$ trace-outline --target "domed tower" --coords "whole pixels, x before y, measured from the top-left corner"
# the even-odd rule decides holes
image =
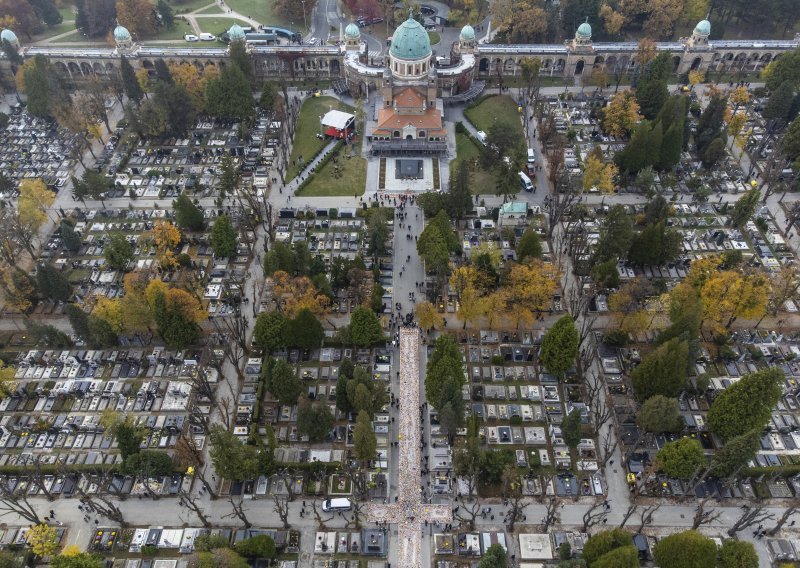
[[[130,50],[133,46],[133,41],[130,33],[125,27],[121,25],[117,25],[113,31],[113,35],[115,43],[118,49],[123,50]]]
[[[461,53],[471,53],[474,49],[476,45],[476,36],[474,28],[467,24],[462,29],[459,36],[459,45]]]
[[[243,28],[237,24],[233,24],[228,31],[229,42],[238,41],[242,41],[246,39],[245,34]]]
[[[3,29],[0,33],[0,41],[4,42],[8,42],[14,49],[19,50],[20,48],[20,44],[18,39],[16,35],[12,30],[8,29]]]
[[[708,45],[708,41],[711,31],[711,25],[709,21],[704,19],[699,22],[695,27],[692,34],[691,39],[692,46],[704,46]]]
[[[581,24],[578,28],[576,32],[574,41],[576,46],[591,46],[592,29],[588,21]]]
[[[390,68],[394,79],[417,81],[425,78],[428,73],[432,51],[428,33],[420,23],[414,19],[410,13],[408,19],[397,28],[393,35],[389,55]]]
[[[351,22],[346,26],[344,33],[346,51],[358,51],[360,48],[360,29],[355,23]]]

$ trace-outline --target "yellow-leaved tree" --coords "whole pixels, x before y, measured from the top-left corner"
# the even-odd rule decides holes
[[[125,275],[123,282],[125,294],[121,301],[121,308],[123,320],[126,328],[132,332],[139,332],[150,331],[153,317],[147,298],[145,296],[145,291],[148,287],[150,282],[156,282],[161,283],[160,280],[151,280],[148,274],[144,272],[132,272]]]
[[[302,309],[307,309],[319,317],[327,312],[331,299],[318,291],[312,281],[306,277],[292,277],[284,271],[276,271],[272,276],[273,294],[277,307],[289,318],[293,318]]]
[[[415,311],[420,328],[426,331],[430,331],[432,329],[441,329],[444,325],[444,318],[436,309],[436,307],[431,303],[426,301],[417,304]]]
[[[602,152],[599,148],[595,148],[587,157],[584,163],[583,186],[585,191],[595,187],[602,193],[606,194],[613,193],[615,188],[615,184],[614,179],[617,174],[617,166],[612,163],[603,163]]]
[[[553,295],[557,288],[559,272],[555,266],[537,259],[525,264],[516,264],[512,266],[504,281],[502,289],[506,300],[505,312],[514,319],[517,327],[522,323],[529,323],[533,321],[535,313],[550,310],[553,302]]]
[[[617,93],[603,111],[603,129],[609,134],[616,137],[624,137],[629,135],[635,126],[642,118],[639,112],[640,108],[635,96],[628,90]]]
[[[97,317],[107,322],[113,331],[118,334],[122,333],[125,326],[124,316],[122,306],[122,300],[117,298],[112,299],[105,297],[101,297],[97,302],[92,313]]]
[[[475,286],[469,285],[463,289],[459,295],[458,309],[456,311],[456,317],[463,322],[463,328],[466,329],[467,325],[481,317],[482,313],[482,295]]]
[[[15,371],[14,367],[8,366],[0,360],[0,396],[6,396],[15,390],[16,386],[15,375]]]
[[[26,534],[26,540],[32,551],[39,558],[51,555],[58,548],[58,533],[56,528],[43,523],[41,523],[30,528]]]
[[[752,319],[757,319],[763,316],[766,312],[770,295],[770,282],[767,276],[759,272],[746,273],[730,270],[716,272],[707,279],[700,289],[700,295],[703,302],[703,321],[708,323],[717,331],[728,330],[737,318]]]
[[[19,215],[20,222],[24,225],[33,229],[38,229],[44,222],[47,218],[47,212],[52,205],[55,199],[55,194],[47,188],[44,182],[40,178],[22,180],[19,187],[20,194],[18,199]]]
[[[480,303],[480,310],[487,322],[489,329],[495,329],[501,322],[506,310],[507,300],[504,290],[499,290],[481,298]]]
[[[181,239],[181,234],[178,228],[169,221],[157,221],[152,230],[152,235],[158,259],[163,270],[170,270],[176,268],[178,264],[174,251]]]

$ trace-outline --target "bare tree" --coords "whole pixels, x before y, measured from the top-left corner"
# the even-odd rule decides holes
[[[611,427],[609,427],[603,436],[602,443],[600,447],[600,453],[602,457],[602,462],[603,466],[606,466],[611,458],[619,443],[617,437],[615,436]]]
[[[583,523],[581,532],[587,532],[588,529],[602,522],[607,516],[607,510],[605,504],[602,502],[596,502],[585,512],[582,519]]]
[[[604,391],[601,379],[594,373],[585,382],[587,403],[590,413],[590,418],[595,427],[596,431],[600,431],[601,427],[607,423],[612,418],[612,411],[607,400],[604,400]]]
[[[37,508],[28,501],[25,490],[18,491],[8,486],[8,480],[2,480],[0,483],[0,516],[13,515],[17,515],[34,524],[39,524],[42,522],[37,512]]]
[[[247,319],[240,316],[223,317],[213,318],[215,330],[226,340],[222,341],[221,347],[225,357],[234,368],[240,381],[244,380],[244,376],[241,363],[247,353],[247,328],[248,326]]]
[[[709,499],[708,498],[704,498],[699,501],[695,510],[695,516],[694,514],[692,529],[695,530],[701,526],[706,524],[710,524],[721,516],[721,512],[717,511],[714,509],[706,510],[705,507]]]
[[[229,518],[236,517],[240,519],[244,525],[244,529],[250,528],[252,525],[244,512],[246,511],[243,506],[243,500],[239,499],[238,501],[234,500],[232,496],[229,496],[229,501],[232,507],[232,512],[224,516],[224,518]]]
[[[274,511],[280,518],[283,524],[284,530],[288,530],[291,527],[288,521],[289,509],[289,499],[284,496],[273,494]],[[316,514],[316,505],[314,508]]]
[[[771,537],[778,533],[791,516],[798,512],[798,507],[791,507],[786,509],[785,509],[781,517],[777,520],[776,524],[773,528],[769,529],[768,533]]]
[[[197,502],[196,498],[192,497],[189,493],[182,491],[179,494],[179,504],[186,507],[190,510],[195,513],[202,524],[205,528],[211,527],[211,523],[206,516],[203,510]]]
[[[96,479],[95,482],[99,490],[93,493],[88,493],[80,483],[75,485],[78,494],[90,508],[124,528],[128,525],[121,510],[115,502],[124,497],[120,494],[116,493],[108,493],[110,478],[107,474],[101,479]]]
[[[326,519],[323,519],[321,515],[317,506],[316,500],[311,502],[317,525],[322,531],[327,530],[327,522],[333,521],[334,516],[332,515]]]
[[[546,508],[545,515],[542,520],[542,527],[541,531],[547,533],[550,527],[559,522],[560,516],[558,512],[560,505],[559,499],[552,497],[548,502]]]
[[[462,497],[460,505],[457,505],[454,511],[454,518],[463,523],[466,523],[469,531],[473,531],[475,526],[475,520],[480,510],[480,505],[476,498],[469,497]]]
[[[635,534],[640,534],[644,529],[644,527],[652,523],[653,516],[661,507],[663,503],[659,503],[656,505],[649,505],[642,509],[639,516],[640,520],[640,525]]]
[[[759,506],[759,507],[745,509],[741,516],[731,527],[727,532],[728,536],[733,537],[738,532],[751,526],[760,524],[768,520],[775,519],[774,514],[766,512],[764,508]]]
[[[522,488],[523,481],[519,473],[518,468],[514,465],[508,465],[504,470],[502,478],[503,484],[503,493],[506,500],[510,507],[506,514],[507,527],[509,532],[513,532],[516,522],[522,518],[524,506],[522,502],[523,493]]]
[[[548,215],[548,237],[553,237],[554,230],[558,226],[574,204],[580,199],[582,186],[574,187],[568,171],[564,166],[564,147],[561,143],[547,151],[547,159],[550,170],[548,176],[552,189],[547,205]],[[563,252],[563,247],[555,252]]]
[[[632,502],[627,508],[619,525],[619,528],[623,528],[632,515],[637,511],[638,505]]]

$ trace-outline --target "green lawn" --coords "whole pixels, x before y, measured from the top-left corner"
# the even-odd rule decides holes
[[[214,3],[214,6],[218,12],[222,13],[222,8],[217,5],[213,0],[186,0],[182,1],[174,0],[167,0],[168,4],[172,7],[175,14],[185,14],[199,9]]]
[[[302,19],[293,25],[281,17],[277,16],[273,11],[273,0],[226,0],[226,5],[235,11],[245,16],[252,18],[265,25],[290,27],[295,31],[302,32],[304,25]],[[311,8],[309,7],[306,20],[310,21],[311,15]]]
[[[341,145],[339,150],[338,165],[341,168],[337,176],[337,164],[332,159],[319,170],[313,174],[310,182],[305,185],[299,190],[298,194],[304,196],[339,196],[362,195],[365,190],[367,161],[361,157],[361,142],[355,146],[355,155],[350,157],[350,149]]]
[[[436,44],[440,43],[440,34],[437,32],[433,31],[429,31],[428,34],[430,41],[431,45],[436,45]]]
[[[214,4],[198,10],[197,10],[192,13],[196,14],[217,14],[224,15],[220,8],[218,4]]]
[[[45,39],[54,37],[58,35],[73,31],[76,31],[74,20],[70,19],[68,22],[65,17],[65,21],[55,26],[51,27],[45,26],[43,33],[42,33],[33,37],[34,41],[39,41]],[[63,41],[76,41],[76,38],[81,36],[67,36]]]
[[[517,103],[508,95],[494,95],[482,98],[477,105],[469,107],[465,111],[466,116],[477,130],[488,133],[491,127],[496,123],[506,124],[519,131],[520,138],[524,141],[524,134],[522,125],[519,116]]]
[[[472,194],[492,194],[496,193],[496,177],[493,171],[483,169],[477,162],[482,149],[477,144],[468,134],[456,133],[456,143],[457,153],[456,157],[450,164],[450,180],[452,184],[457,174],[458,168],[461,161],[466,160],[470,162],[471,170],[470,182]]]
[[[287,183],[296,177],[300,169],[299,158],[302,157],[304,164],[309,161],[327,144],[326,140],[317,138],[316,134],[320,132],[320,118],[332,108],[340,111],[352,112],[353,108],[332,97],[312,97],[305,100],[300,110],[290,158],[287,171]]]
[[[176,18],[172,30],[160,28],[159,33],[154,36],[143,39],[144,43],[148,43],[152,41],[158,41],[179,40],[183,39],[184,35],[194,33],[190,24],[182,19]]]
[[[248,26],[249,24],[245,21],[235,18],[225,17],[221,15],[218,17],[206,17],[196,18],[197,23],[203,32],[206,32],[218,35],[229,29],[232,25],[237,24],[241,26]]]

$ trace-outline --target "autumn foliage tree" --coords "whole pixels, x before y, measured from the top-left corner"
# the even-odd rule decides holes
[[[154,244],[156,248],[156,254],[163,270],[170,270],[176,268],[178,264],[175,253],[175,249],[180,242],[181,238],[181,234],[178,228],[169,221],[157,221],[152,230],[152,236]]]
[[[617,93],[603,111],[602,122],[603,129],[612,136],[619,137],[624,137],[630,135],[634,127],[642,118],[639,112],[639,105],[635,97],[631,91],[628,90]]]
[[[534,313],[551,310],[553,295],[557,288],[559,273],[555,266],[537,259],[525,264],[516,264],[512,266],[503,284],[502,288],[506,302],[506,311],[515,321],[518,328],[521,323],[530,324],[534,319]]]
[[[272,274],[273,296],[279,310],[289,318],[293,318],[300,310],[307,309],[317,316],[325,314],[330,304],[330,297],[320,293],[309,278],[304,276],[298,277],[292,277],[286,272],[279,270]]]

